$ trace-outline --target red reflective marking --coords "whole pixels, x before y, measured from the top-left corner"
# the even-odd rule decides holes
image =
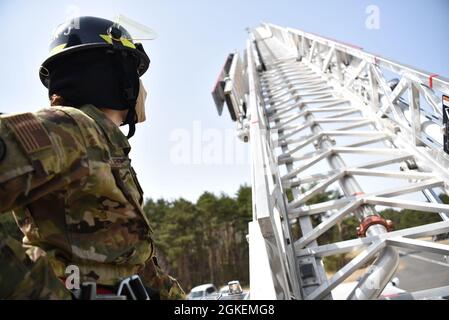
[[[432,90],[433,88],[433,79],[434,77],[438,77],[440,75],[436,74],[433,74],[429,76],[429,86]]]

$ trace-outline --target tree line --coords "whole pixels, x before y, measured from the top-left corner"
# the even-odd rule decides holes
[[[241,186],[234,197],[223,194],[217,196],[209,192],[204,192],[195,203],[183,199],[179,199],[171,202],[161,199],[157,200],[147,199],[144,209],[154,230],[154,239],[158,258],[164,268],[178,279],[185,290],[189,290],[194,286],[206,283],[213,283],[218,286],[224,285],[231,280],[239,280],[242,285],[249,285],[249,250],[246,238],[248,231],[248,222],[252,220],[251,188],[247,186]]]

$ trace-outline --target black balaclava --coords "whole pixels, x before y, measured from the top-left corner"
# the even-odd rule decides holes
[[[123,50],[98,49],[81,51],[66,57],[62,60],[57,60],[49,65],[49,98],[55,93],[63,98],[66,105],[77,107],[87,104],[91,104],[98,108],[107,108],[117,110],[129,110],[128,115],[124,123],[129,125],[128,139],[135,133],[135,106],[139,91],[139,77],[137,71],[137,62],[135,58],[127,52]]]

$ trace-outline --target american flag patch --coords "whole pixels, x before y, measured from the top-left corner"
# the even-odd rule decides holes
[[[39,120],[34,114],[30,113],[24,113],[5,117],[3,120],[7,123],[8,127],[12,130],[16,138],[20,143],[28,155],[32,154],[52,146],[52,144],[48,133],[42,124]]]

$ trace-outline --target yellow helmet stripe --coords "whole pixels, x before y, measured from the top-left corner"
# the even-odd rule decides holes
[[[100,33],[100,37],[108,43],[111,44],[113,43],[111,36],[107,35],[101,35]]]
[[[49,55],[51,56],[56,54],[60,52],[65,48],[67,44],[63,44],[59,45],[55,47],[51,50]]]
[[[121,41],[123,45],[124,46],[134,49],[136,49],[135,45],[129,40],[125,38],[121,38]]]
[[[122,37],[120,40],[123,46],[128,47],[134,49],[136,49],[135,45],[128,39]],[[113,43],[113,40],[111,36],[109,35],[100,35],[100,37],[108,43],[111,44]]]

